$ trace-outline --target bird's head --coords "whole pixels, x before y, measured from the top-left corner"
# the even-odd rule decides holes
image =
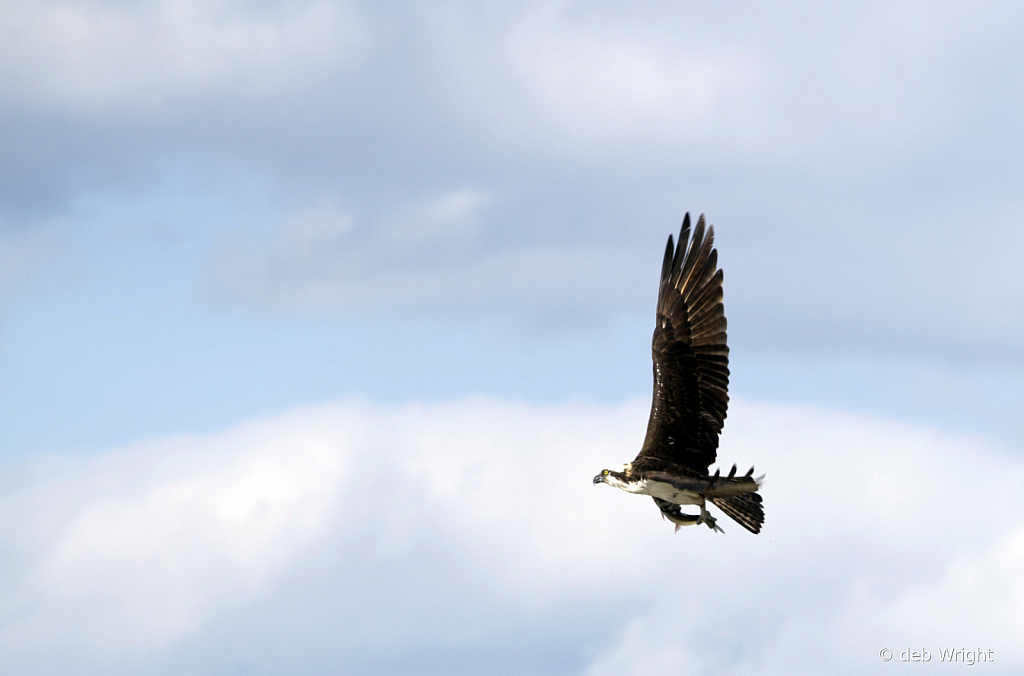
[[[610,483],[614,485],[625,481],[630,467],[628,464],[608,469],[604,469],[594,477],[593,482],[596,485],[602,483]]]

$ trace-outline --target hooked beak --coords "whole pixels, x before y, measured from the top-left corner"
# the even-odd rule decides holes
[[[602,474],[598,474],[598,475],[594,477],[593,482],[594,486],[600,483],[605,483],[606,481],[606,477]]]

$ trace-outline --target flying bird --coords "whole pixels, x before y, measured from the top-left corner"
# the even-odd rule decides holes
[[[713,227],[706,227],[702,214],[691,234],[690,213],[686,213],[676,247],[670,234],[662,267],[652,348],[654,381],[653,400],[645,439],[638,456],[629,464],[602,470],[593,480],[594,484],[604,483],[627,492],[651,496],[665,518],[675,524],[676,533],[681,526],[705,524],[714,531],[723,532],[705,506],[708,500],[751,533],[760,533],[764,518],[761,496],[757,493],[764,476],[753,478],[753,467],[743,476],[737,477],[735,463],[727,476],[709,474],[710,465],[716,461],[718,441],[727,412],[729,368],[722,286],[723,274],[717,266]],[[684,514],[679,505],[699,505],[699,515]]]

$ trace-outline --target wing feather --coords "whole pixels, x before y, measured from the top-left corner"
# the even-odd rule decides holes
[[[727,322],[724,312],[722,287],[723,273],[718,267],[713,228],[706,226],[703,214],[691,231],[690,218],[687,213],[680,231],[678,245],[669,237],[662,265],[654,335],[652,341],[654,391],[646,438],[637,459],[656,458],[703,473],[716,458],[719,435],[727,413],[729,371],[728,367]]]

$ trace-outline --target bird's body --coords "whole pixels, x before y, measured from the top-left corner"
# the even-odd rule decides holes
[[[652,352],[654,367],[654,393],[646,437],[640,453],[633,462],[616,469],[605,469],[594,478],[594,483],[606,483],[630,493],[651,495],[664,517],[679,526],[702,524],[721,532],[704,504],[709,501],[754,534],[759,532],[765,518],[759,493],[760,478],[753,478],[753,467],[745,476],[735,477],[735,464],[727,477],[707,473],[717,454],[718,439],[726,414],[728,402],[728,348],[726,342],[726,322],[722,301],[722,272],[717,267],[717,253],[713,246],[713,228],[706,229],[703,215],[690,235],[690,214],[685,215],[677,249],[670,235],[662,269]],[[680,505],[699,505],[700,515],[690,515],[681,511]]]

